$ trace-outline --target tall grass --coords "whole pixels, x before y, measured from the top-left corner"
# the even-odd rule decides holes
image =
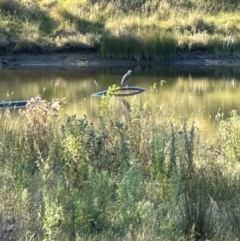
[[[239,6],[237,0],[220,1],[222,0],[206,1],[186,0],[182,1],[170,0],[153,1],[139,0],[129,2],[121,0],[115,1],[100,0],[96,1],[71,1],[67,0],[49,1],[15,1],[1,0],[0,5],[0,54],[30,52],[75,51],[96,51],[101,57],[120,58],[137,58],[158,60],[165,59],[170,59],[177,54],[184,52],[200,50],[215,54],[216,56],[239,55]],[[232,36],[232,41],[228,41],[229,36]]]
[[[186,118],[178,120],[172,116],[172,111],[162,104],[157,112],[152,112],[150,104],[140,106],[137,97],[130,102],[131,110],[127,112],[122,110],[121,100],[109,95],[102,100],[100,117],[93,122],[87,117],[68,116],[65,120],[60,120],[59,112],[65,100],[42,101],[37,97],[30,100],[25,110],[20,111],[20,117],[12,117],[10,110],[1,110],[0,121],[0,180],[1,184],[0,199],[1,240],[158,240],[236,240],[239,236],[239,152],[238,147],[239,117],[235,111],[228,120],[223,120],[219,114],[219,134],[210,144],[203,139],[194,123],[190,124]]]

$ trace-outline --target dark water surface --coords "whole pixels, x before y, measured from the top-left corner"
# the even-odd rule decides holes
[[[224,112],[226,117],[229,116],[229,112],[234,109],[239,111],[240,107],[240,69],[236,68],[224,67],[219,65],[218,67],[178,66],[172,67],[166,66],[138,68],[134,69],[129,85],[136,86],[147,89],[147,91],[135,97],[142,103],[148,101],[158,106],[166,103],[170,108],[174,107],[174,113],[176,117],[183,116],[191,116],[204,131],[211,130],[214,118],[218,111]],[[64,108],[65,114],[76,114],[80,117],[85,113],[89,116],[93,116],[97,115],[99,108],[100,98],[90,96],[94,93],[105,90],[112,84],[120,85],[122,76],[127,72],[128,68],[97,68],[75,69],[56,69],[52,68],[44,69],[26,69],[16,70],[4,69],[0,70],[0,101],[25,100],[40,94],[43,99],[51,100],[53,98],[60,98],[65,97],[67,100],[67,104]],[[132,97],[128,97],[125,99],[130,101]]]

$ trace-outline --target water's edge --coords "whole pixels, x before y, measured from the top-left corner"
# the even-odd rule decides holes
[[[53,54],[26,54],[6,56],[2,56],[0,66],[2,68],[30,68],[53,67],[61,68],[66,67],[66,68],[97,67],[122,67],[127,66],[131,67],[138,66],[155,66],[160,65],[179,66],[183,65],[200,66],[212,66],[216,65],[227,66],[240,67],[240,57],[232,57],[217,59],[213,56],[209,55],[198,55],[196,54],[180,55],[171,60],[162,61],[144,60],[139,61],[136,59],[124,59],[120,60],[114,59],[105,59],[99,58],[96,54],[92,53],[83,54],[73,53],[55,53]]]

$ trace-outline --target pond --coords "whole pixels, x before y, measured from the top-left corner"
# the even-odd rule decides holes
[[[141,104],[148,101],[155,104],[151,106],[159,106],[165,103],[169,108],[173,108],[173,112],[176,117],[184,116],[188,116],[196,121],[197,125],[207,133],[212,130],[215,117],[219,110],[227,117],[232,109],[239,111],[240,95],[240,71],[238,68],[225,67],[220,66],[173,66],[137,67],[133,71],[129,86],[137,86],[146,89],[147,91],[134,97],[126,97],[125,100],[129,101],[133,98],[138,98]],[[96,92],[105,90],[114,84],[119,86],[123,75],[127,72],[128,68],[124,67],[95,68],[66,69],[49,68],[23,69],[1,69],[0,74],[1,87],[0,90],[0,101],[26,100],[39,94],[45,99],[50,100],[53,98],[67,98],[67,103],[64,107],[64,113],[71,115],[76,113],[79,118],[85,114],[93,118],[98,114],[101,98],[93,97],[91,95]]]

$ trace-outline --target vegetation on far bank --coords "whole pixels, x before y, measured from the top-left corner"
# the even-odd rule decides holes
[[[240,150],[239,145],[240,118],[234,110],[228,120],[223,120],[220,112],[217,116],[219,130],[216,138],[209,143],[203,139],[194,123],[188,123],[187,119],[176,119],[167,105],[160,105],[158,111],[152,111],[151,103],[145,103],[141,108],[137,98],[133,98],[129,104],[125,100],[108,96],[102,100],[99,116],[93,123],[86,115],[81,118],[71,116],[61,120],[60,115],[61,105],[66,101],[57,99],[50,103],[36,97],[29,101],[26,108],[20,111],[18,117],[12,117],[10,110],[0,110],[0,181],[1,185],[0,196],[0,240],[69,240],[73,241],[88,240],[150,240],[236,240],[240,234],[239,225],[240,221],[239,204],[240,199],[239,162]]]
[[[229,55],[237,57],[240,53],[240,27],[239,2],[235,0],[163,0],[159,1],[153,0],[135,0],[131,1],[121,0],[114,1],[106,0],[43,0],[39,1],[33,0],[0,0],[0,54],[6,54],[28,52],[71,51],[96,51],[102,57],[152,59],[169,59],[179,53],[199,50],[203,52],[214,54],[216,57]]]

